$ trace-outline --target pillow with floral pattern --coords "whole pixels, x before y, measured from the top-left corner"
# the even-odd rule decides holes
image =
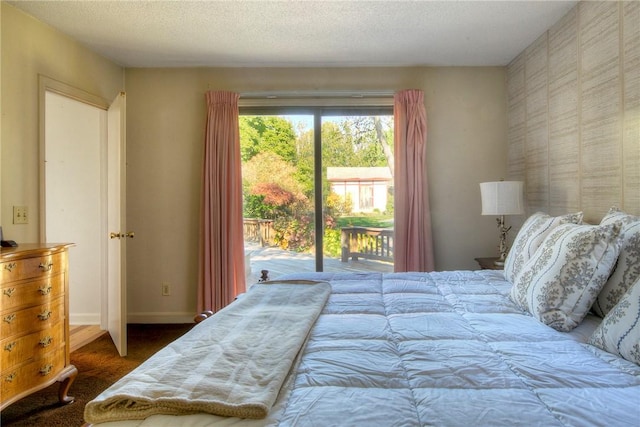
[[[620,228],[618,223],[607,225],[589,225],[561,224],[548,235],[535,253],[525,264],[513,284],[510,296],[514,302],[544,323],[559,331],[569,331],[576,327],[585,317],[608,278],[615,264],[620,248],[619,238]]]
[[[530,216],[525,222],[515,237],[512,247],[506,258],[504,268],[504,273],[506,280],[512,283],[522,268],[526,261],[530,259],[548,234],[559,225],[565,223],[582,224],[583,213],[579,212],[555,217],[549,215],[541,212],[537,212]]]
[[[601,221],[601,225],[611,224],[617,222],[621,223],[621,248],[617,263],[611,275],[604,286],[592,308],[595,313],[603,317],[615,306],[629,288],[636,280],[640,275],[640,217],[630,215],[613,206]]]
[[[640,365],[640,277],[628,290],[619,301],[607,314],[591,336],[589,343],[610,353],[618,355],[629,361],[633,362]]]

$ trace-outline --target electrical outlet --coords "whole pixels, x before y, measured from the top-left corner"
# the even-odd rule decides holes
[[[16,224],[28,224],[28,210],[27,206],[13,206],[13,223]]]
[[[162,283],[162,295],[165,296],[170,296],[171,294],[171,287],[169,283]]]

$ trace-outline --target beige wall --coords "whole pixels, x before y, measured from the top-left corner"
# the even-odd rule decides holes
[[[477,268],[473,257],[495,255],[498,236],[494,218],[480,216],[479,182],[499,179],[506,175],[506,101],[505,68],[413,68],[197,69],[126,69],[127,96],[128,226],[137,236],[128,246],[129,311],[130,319],[144,319],[154,312],[169,315],[192,311],[195,307],[201,160],[205,118],[204,94],[208,90],[258,91],[361,90],[390,90],[417,88],[425,91],[428,122],[428,173],[437,269]],[[161,296],[161,282],[172,283],[172,297]]]
[[[38,75],[42,74],[110,101],[126,85],[127,96],[128,182],[127,221],[136,238],[128,242],[129,321],[181,321],[192,315],[195,309],[201,158],[205,116],[204,93],[208,90],[260,91],[331,90],[392,90],[414,88],[424,89],[428,119],[428,169],[437,269],[477,268],[473,257],[494,255],[497,241],[494,218],[480,216],[479,182],[505,177],[507,140],[505,68],[501,67],[474,68],[224,69],[123,69],[3,2],[1,8],[1,66],[2,107],[0,212],[6,237],[22,242],[38,240],[39,181],[38,172]],[[11,225],[13,205],[27,205],[32,213],[29,225]],[[172,296],[161,297],[161,282],[172,283]]]
[[[640,2],[580,2],[574,9],[516,58],[508,67],[509,153],[509,176],[525,180],[529,213],[540,210],[554,214],[583,210],[587,221],[597,223],[611,206],[615,205],[633,214],[640,214]]]
[[[68,37],[27,15],[2,1],[1,32],[1,81],[2,91],[1,106],[2,112],[0,181],[1,185],[0,216],[5,237],[20,242],[39,242],[39,225],[38,221],[39,201],[39,143],[38,76],[43,75],[75,87],[108,100],[113,99],[124,86],[124,73],[122,68],[90,51]],[[13,205],[28,206],[30,214],[29,225],[12,225]]]

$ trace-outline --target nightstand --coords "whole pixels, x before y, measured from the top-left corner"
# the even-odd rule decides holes
[[[504,266],[502,265],[495,265],[495,261],[499,258],[497,257],[478,257],[480,258],[475,258],[475,261],[477,261],[481,269],[499,270],[503,270]]]

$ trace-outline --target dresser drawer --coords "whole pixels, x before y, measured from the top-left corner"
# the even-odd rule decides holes
[[[41,358],[49,352],[64,346],[64,322],[59,322],[50,328],[14,339],[12,338],[4,339],[0,342],[1,366],[4,371],[26,361],[35,360]]]
[[[18,247],[0,248],[0,411],[22,398],[47,387],[56,381],[60,382],[58,397],[61,403],[66,404],[74,400],[67,394],[78,370],[70,364],[68,338],[69,331],[68,326],[68,249],[73,243],[23,243]]]
[[[0,263],[0,282],[5,283],[11,281],[41,277],[63,272],[66,264],[64,261],[65,253],[57,253],[55,254],[19,259],[4,262]]]
[[[65,319],[64,300],[63,296],[51,301],[51,302],[38,306],[16,311],[4,311],[1,316],[0,323],[0,336],[6,339],[14,336],[18,334],[25,334],[49,328],[61,321]]]
[[[56,378],[57,374],[63,369],[65,363],[64,350],[62,348],[49,353],[43,358],[21,366],[11,369],[4,370],[0,379],[1,383],[1,393],[3,401],[9,401],[12,397],[21,392],[52,380]]]
[[[14,282],[1,286],[0,291],[0,310],[4,311],[12,309],[16,307],[39,305],[50,301],[59,297],[64,294],[65,278],[64,274],[59,274],[33,280],[18,282]]]

